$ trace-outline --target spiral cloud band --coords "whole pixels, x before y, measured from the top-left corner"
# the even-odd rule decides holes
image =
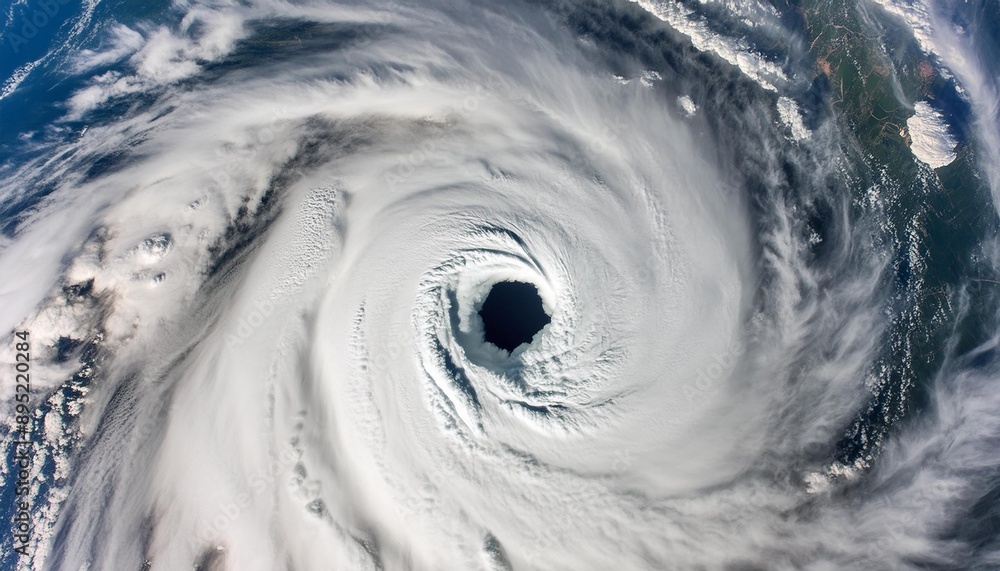
[[[15,103],[41,69],[54,69],[68,86],[55,118],[5,144],[3,237],[0,246],[4,330],[31,332],[34,417],[29,556],[16,554],[17,538],[4,538],[4,561],[37,569],[984,569],[1000,564],[1000,544],[995,535],[1000,393],[997,389],[997,158],[996,73],[961,51],[977,49],[975,27],[957,36],[941,24],[950,15],[912,3],[843,3],[848,24],[898,32],[913,49],[885,54],[869,85],[842,79],[835,54],[841,45],[807,17],[826,9],[805,1],[797,12],[766,2],[291,2],[184,2],[150,15],[89,2],[67,18],[63,43],[6,81],[0,105]],[[531,284],[551,321],[512,352],[486,341],[481,308],[500,281]],[[866,132],[864,91],[883,82],[902,103],[880,127]],[[924,90],[955,107],[918,102],[916,120],[906,73],[926,73]],[[17,479],[14,420],[5,430],[4,490]],[[4,409],[15,410],[15,388],[2,386]],[[15,363],[13,340],[2,348],[4,363]]]

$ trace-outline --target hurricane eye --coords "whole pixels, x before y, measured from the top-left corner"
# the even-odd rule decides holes
[[[492,286],[478,313],[483,322],[484,340],[500,348],[511,352],[525,344],[530,344],[539,332],[551,322],[551,318],[544,308],[542,300],[534,286],[523,282],[501,281]]]

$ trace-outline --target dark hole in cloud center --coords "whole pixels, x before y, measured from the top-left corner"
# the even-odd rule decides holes
[[[485,341],[508,351],[512,351],[522,344],[530,343],[535,335],[552,320],[545,311],[536,287],[528,283],[513,281],[502,281],[493,285],[479,312],[483,321]]]

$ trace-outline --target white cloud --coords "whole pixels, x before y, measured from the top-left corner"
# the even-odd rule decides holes
[[[907,121],[908,130],[912,141],[911,150],[917,158],[934,168],[938,168],[948,165],[956,159],[955,149],[958,143],[951,134],[943,116],[924,101],[916,102],[914,109],[915,113]]]
[[[779,97],[777,103],[777,109],[782,123],[789,129],[792,139],[796,141],[801,141],[807,139],[811,136],[811,132],[805,125],[798,105],[791,99],[787,97]]]
[[[200,70],[203,63],[217,60],[229,53],[236,41],[245,36],[244,18],[234,12],[194,8],[186,15],[177,31],[162,26],[148,31],[144,35],[123,26],[114,27],[109,48],[98,52],[89,51],[82,53],[75,66],[81,71],[118,61],[130,54],[128,61],[131,72],[106,73],[93,79],[92,84],[73,95],[70,101],[70,118],[78,118],[102,105],[111,99],[162,87],[192,76]]]
[[[141,49],[144,43],[144,38],[139,32],[120,24],[114,26],[111,31],[109,40],[110,46],[103,50],[97,51],[86,49],[80,51],[73,59],[73,70],[77,73],[85,72],[95,68],[109,65],[120,61]]]

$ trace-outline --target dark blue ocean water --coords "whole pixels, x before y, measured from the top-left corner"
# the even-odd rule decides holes
[[[149,19],[174,26],[180,17],[168,9],[169,3],[161,0],[140,3],[114,0],[91,4],[77,0],[51,0],[51,2],[23,2],[3,9],[0,25],[0,78],[9,83],[13,77],[24,77],[15,89],[0,101],[0,174],[8,176],[17,165],[79,135],[89,125],[112,119],[119,113],[126,112],[135,102],[123,102],[120,107],[99,110],[80,121],[65,121],[68,99],[98,75],[123,69],[128,62],[115,62],[78,74],[73,67],[74,58],[83,50],[101,51],[108,48],[110,30],[116,25],[148,26]],[[0,232],[11,237],[22,219],[20,214],[34,206],[51,191],[53,187],[44,185],[29,189],[15,201],[0,203]]]

